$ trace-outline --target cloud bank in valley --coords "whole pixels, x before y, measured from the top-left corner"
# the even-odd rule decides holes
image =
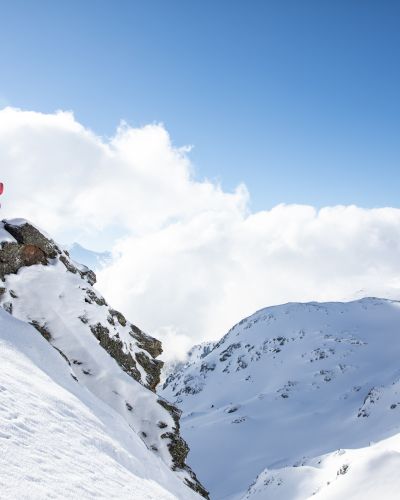
[[[111,303],[122,310],[141,327],[164,340],[170,353],[181,354],[195,342],[221,337],[234,322],[264,306],[290,301],[327,300],[344,300],[365,295],[400,296],[400,210],[395,208],[365,209],[353,206],[339,206],[317,209],[303,205],[279,205],[269,210],[251,213],[248,208],[249,195],[243,184],[231,193],[224,192],[218,184],[195,178],[188,148],[175,147],[163,125],[150,125],[136,129],[122,123],[112,138],[101,138],[80,124],[71,113],[62,112],[46,114],[6,108],[0,112],[0,148],[1,180],[6,183],[7,191],[3,201],[2,217],[27,217],[63,242],[78,241],[87,246],[113,250],[115,257],[111,265],[99,273],[99,288]]]

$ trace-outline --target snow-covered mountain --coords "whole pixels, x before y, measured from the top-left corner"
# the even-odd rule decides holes
[[[50,238],[25,220],[19,219],[0,223],[0,351],[0,497],[15,499],[70,498],[114,498],[193,499],[208,495],[185,462],[188,447],[180,435],[180,411],[153,392],[159,381],[162,363],[155,358],[162,352],[160,342],[144,333],[108,304],[94,288],[95,276],[89,269],[76,263]]]
[[[189,461],[215,500],[251,500],[358,499],[396,499],[400,490],[400,302],[371,298],[345,303],[288,304],[263,309],[233,327],[221,340],[192,347],[186,363],[179,363],[171,368],[159,396],[155,393],[163,363],[157,360],[162,351],[160,342],[144,333],[109,305],[94,287],[95,273],[77,263],[56,242],[23,219],[0,222],[0,485],[0,498],[38,500],[43,498],[166,499],[194,500],[208,494],[185,461],[189,449],[180,432],[190,445]],[[173,403],[182,408],[183,418]]]
[[[400,430],[400,302],[370,298],[347,303],[295,303],[263,309],[234,326],[219,342],[204,344],[193,349],[187,363],[176,366],[166,379],[161,394],[183,409],[182,432],[190,447],[189,462],[201,477],[212,498],[216,500],[245,498],[246,500],[326,498],[397,499],[400,483]]]
[[[395,500],[399,499],[400,483],[400,432],[393,436],[377,443],[371,443],[368,447],[352,449],[340,449],[326,455],[303,460],[298,464],[280,469],[264,469],[242,500],[308,499],[319,500]]]
[[[73,260],[82,264],[86,266],[95,272],[100,270],[113,261],[111,252],[106,251],[102,252],[98,252],[88,249],[84,247],[78,243],[74,243],[67,247],[68,252],[70,256]]]

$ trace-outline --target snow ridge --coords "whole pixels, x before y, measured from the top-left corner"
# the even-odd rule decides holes
[[[110,307],[102,296],[92,287],[97,277],[87,268],[74,262],[66,251],[25,220],[3,221],[0,225],[0,276],[3,282],[0,291],[0,304],[7,313],[29,325],[30,333],[45,339],[47,348],[53,350],[69,372],[72,383],[87,391],[118,415],[117,421],[123,420],[129,431],[140,439],[149,455],[154,455],[158,470],[161,462],[178,477],[187,493],[187,498],[192,498],[189,487],[206,497],[207,493],[201,486],[192,470],[184,463],[189,448],[180,436],[179,410],[155,394],[154,390],[159,381],[162,362],[155,359],[162,351],[160,342],[145,334],[121,314]]]

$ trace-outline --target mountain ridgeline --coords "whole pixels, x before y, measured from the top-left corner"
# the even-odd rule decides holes
[[[67,251],[26,220],[17,219],[0,222],[0,428],[0,497],[37,500],[47,497],[69,499],[124,499],[193,500],[210,497],[214,500],[266,500],[397,499],[400,488],[400,302],[371,297],[348,303],[294,303],[265,308],[239,322],[219,340],[192,347],[186,361],[169,366],[162,388],[160,384],[162,343],[146,334],[106,302],[95,289],[96,275],[88,268],[75,262]]]
[[[366,298],[348,303],[294,303],[262,309],[234,326],[220,341],[202,344],[191,349],[187,362],[176,366],[169,373],[160,393],[183,410],[182,432],[190,447],[189,462],[201,477],[212,498],[235,500],[244,498],[251,500],[304,500],[310,498],[398,499],[400,476],[395,472],[400,465],[400,302],[374,298]],[[208,460],[211,445],[212,461]]]
[[[156,358],[163,352],[159,341],[147,335],[126,319],[122,313],[112,308],[93,287],[96,281],[95,274],[89,269],[73,261],[67,252],[41,231],[23,219],[3,220],[0,226],[0,303],[4,310],[15,318],[31,326],[31,331],[45,339],[49,349],[54,349],[69,371],[71,380],[89,392],[123,420],[128,433],[135,433],[140,439],[148,454],[154,456],[154,472],[146,471],[157,482],[157,474],[167,477],[163,484],[168,484],[169,474],[181,481],[181,486],[175,487],[179,498],[196,498],[200,495],[208,499],[208,494],[185,461],[189,449],[180,434],[180,411],[166,400],[155,393],[163,363]]]

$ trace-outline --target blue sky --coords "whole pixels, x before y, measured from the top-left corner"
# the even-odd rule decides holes
[[[194,144],[192,155],[198,178],[219,179],[224,189],[232,189],[241,181],[250,189],[253,209],[269,208],[278,203],[305,203],[317,206],[354,203],[364,207],[399,206],[400,120],[400,29],[400,3],[394,0],[372,1],[277,1],[211,1],[179,0],[115,1],[89,0],[81,1],[0,1],[0,104],[47,112],[62,109],[73,110],[78,120],[100,134],[111,135],[121,118],[134,125],[163,121],[176,145]]]

